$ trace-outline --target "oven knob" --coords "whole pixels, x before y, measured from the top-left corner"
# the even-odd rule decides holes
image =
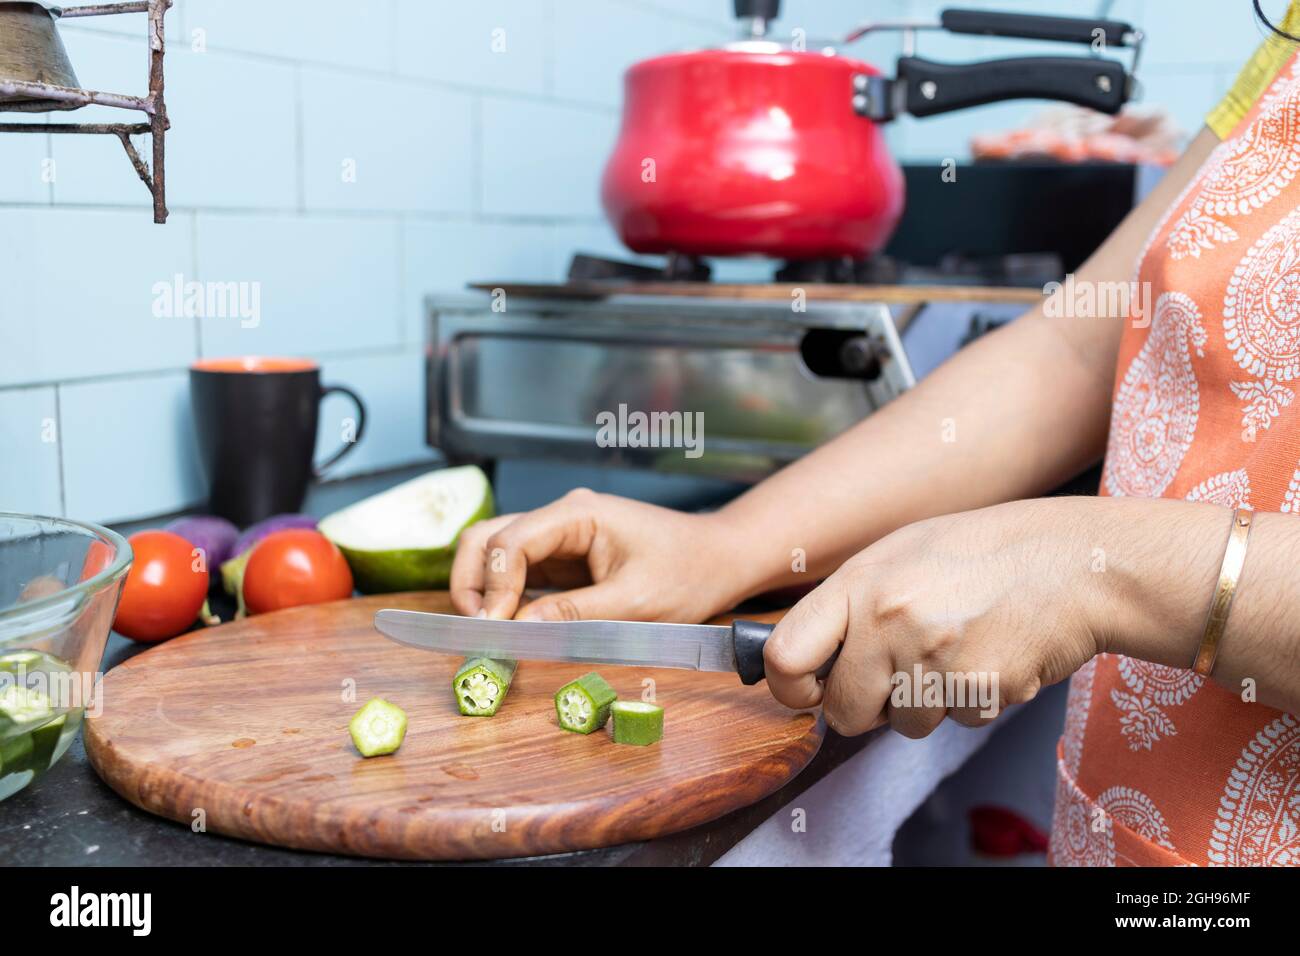
[[[882,357],[879,346],[873,339],[864,334],[846,339],[841,345],[839,351],[839,361],[845,373],[852,376],[873,379],[877,378],[881,372]]]

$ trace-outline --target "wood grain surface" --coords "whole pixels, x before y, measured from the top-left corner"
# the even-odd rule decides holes
[[[222,834],[289,847],[395,859],[483,859],[536,855],[608,846],[678,832],[754,803],[792,779],[816,754],[825,730],[818,714],[791,712],[775,702],[763,685],[745,688],[734,675],[611,666],[598,669],[623,697],[638,698],[648,678],[666,712],[664,740],[645,748],[615,745],[606,730],[584,737],[559,730],[551,699],[561,685],[593,668],[578,664],[522,661],[508,697],[494,718],[460,717],[449,685],[460,658],[403,647],[373,631],[373,613],[383,607],[449,612],[444,592],[367,597],[264,615],[179,637],[128,660],[104,676],[101,716],[86,721],[85,747],[94,768],[117,793],[147,811]],[[346,732],[350,716],[371,696],[382,696],[405,708],[410,723],[403,746],[393,755],[363,760]]]

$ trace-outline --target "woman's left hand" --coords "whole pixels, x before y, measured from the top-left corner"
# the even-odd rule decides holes
[[[1113,622],[1101,623],[1099,609],[1107,606],[1106,534],[1097,516],[1106,503],[1090,498],[1056,498],[1017,502],[918,522],[886,536],[850,560],[787,613],[765,645],[766,678],[776,699],[798,709],[823,703],[826,723],[840,734],[858,734],[887,722],[909,738],[929,735],[948,714],[964,725],[978,725],[992,719],[1005,705],[1030,701],[1042,687],[1066,678],[1105,647],[1105,634]],[[839,646],[841,653],[823,687],[813,673]]]

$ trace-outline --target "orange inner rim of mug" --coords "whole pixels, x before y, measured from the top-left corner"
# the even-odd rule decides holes
[[[229,358],[207,359],[194,363],[192,368],[202,371],[246,373],[264,373],[314,371],[318,365],[307,359],[251,356]]]

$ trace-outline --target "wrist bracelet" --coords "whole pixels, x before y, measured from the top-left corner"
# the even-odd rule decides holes
[[[1213,669],[1218,651],[1218,646],[1226,627],[1229,614],[1244,562],[1252,521],[1253,514],[1249,509],[1239,508],[1234,513],[1230,534],[1225,551],[1217,584],[1207,618],[1202,641],[1193,663],[1192,670],[1203,677],[1209,677]]]

